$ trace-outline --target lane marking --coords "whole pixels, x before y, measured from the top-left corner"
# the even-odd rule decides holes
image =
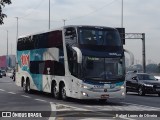
[[[88,111],[88,109],[76,107],[74,106],[63,104],[57,104],[60,105],[65,106],[67,108],[76,109],[77,110],[81,110]]]
[[[0,89],[0,91],[4,91],[6,90]]]
[[[55,116],[56,113],[56,104],[53,103],[52,102],[50,102],[50,105],[51,105],[51,114],[48,120],[56,120],[56,117],[52,117]],[[53,112],[53,111],[55,111]],[[54,112],[55,112],[55,113]]]
[[[30,96],[24,95],[20,95],[23,97],[28,98],[32,98]]]
[[[90,109],[85,109],[81,108],[68,105],[62,104],[58,104],[50,102],[51,106],[51,111],[59,111],[56,107],[60,105],[61,106],[68,107],[69,109],[64,109],[62,108],[63,111],[66,111],[64,110],[69,111],[70,108],[71,112],[72,110],[75,111],[80,110],[87,111]],[[91,111],[94,113],[95,112],[95,115],[97,113],[102,115],[106,115],[106,113],[100,111]],[[137,120],[135,119],[131,118],[117,117],[122,119],[126,120],[124,119],[129,120]],[[90,118],[79,119],[82,120],[92,120],[92,117],[88,117]],[[103,119],[104,118],[97,119],[96,117],[96,120],[109,120],[112,118],[106,119],[107,118]],[[50,117],[49,120],[53,120],[55,119],[51,119],[54,117]],[[116,119],[116,117],[113,117],[113,119]],[[59,118],[58,116],[56,119]],[[75,110],[73,110],[74,107]],[[69,113],[65,114],[68,115],[68,114]],[[70,113],[73,114],[75,113]],[[63,115],[65,115],[64,113]],[[52,114],[51,116],[53,116]],[[62,118],[64,118],[63,116]]]
[[[7,92],[10,94],[15,94],[17,93],[11,92]]]
[[[44,102],[48,102],[46,100],[40,99],[34,99],[34,100]]]
[[[160,110],[160,108],[156,107],[149,106],[137,104],[124,102],[122,102],[120,103],[127,104],[140,107],[147,107],[153,109],[157,109],[154,111],[159,110]]]

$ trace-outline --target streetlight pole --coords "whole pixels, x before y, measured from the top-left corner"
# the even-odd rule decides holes
[[[122,9],[121,13],[122,11],[121,15],[122,13],[121,18],[121,26],[123,29],[123,0],[122,1]]]
[[[8,56],[8,29],[7,31],[7,58]]]
[[[8,67],[8,29],[7,32],[7,60],[6,58],[7,62],[6,61],[7,64],[7,69]]]
[[[18,42],[18,24],[19,20],[18,22],[18,17],[16,17],[17,21],[17,32],[16,39]]]
[[[65,24],[66,20],[64,19],[63,18],[64,25],[65,27]]]
[[[50,29],[50,0],[49,1],[49,31]]]

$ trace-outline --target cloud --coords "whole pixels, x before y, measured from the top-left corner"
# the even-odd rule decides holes
[[[121,27],[121,0],[63,0],[51,0],[51,28],[55,28],[63,26],[63,23],[62,19],[66,19],[66,25],[76,24],[81,25],[98,25],[102,26]],[[160,41],[159,42],[160,22],[159,23],[160,15],[160,11],[159,7],[160,1],[158,0],[124,0],[124,27],[126,28],[126,32],[131,32],[136,33],[134,32],[142,33],[142,32],[146,33],[146,44],[147,58],[154,58],[158,63],[160,60],[160,58],[157,57]],[[45,30],[48,30],[48,0],[14,0],[11,5],[5,7],[5,11],[9,17],[5,21],[5,25],[1,26],[0,25],[0,29],[9,29],[10,33],[10,42],[16,44],[15,40],[16,36],[16,19],[13,17],[19,17],[19,35],[24,35],[29,33],[33,33]],[[129,50],[133,51],[136,57],[141,57],[141,42],[135,40],[135,42],[129,42],[124,46]],[[5,35],[0,34],[0,40],[5,39]],[[1,54],[7,53],[2,50],[0,53]],[[135,50],[137,43],[139,47]],[[2,43],[5,44],[5,42]]]

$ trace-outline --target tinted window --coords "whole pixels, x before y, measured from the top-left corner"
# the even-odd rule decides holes
[[[80,28],[79,31],[79,42],[80,44],[93,45],[97,45],[112,46],[122,46],[122,42],[120,38],[120,36],[117,30],[113,29],[106,29],[90,28]]]
[[[62,42],[62,31],[51,31],[51,32],[40,34],[27,37],[21,38],[18,40],[17,49],[17,50],[21,51],[22,50],[28,50],[35,49],[46,48],[57,47],[61,47],[63,45]]]
[[[155,77],[153,75],[143,74],[139,74],[137,75],[140,81],[141,80],[155,80]]]
[[[40,74],[53,75],[64,76],[65,72],[64,68],[64,64],[60,62],[48,60],[46,61],[30,61],[30,72],[34,74]]]

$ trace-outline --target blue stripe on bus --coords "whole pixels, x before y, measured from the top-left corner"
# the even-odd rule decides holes
[[[95,85],[104,86],[104,84],[116,84],[116,86],[121,86],[125,83],[123,82],[111,83],[100,83],[88,82],[84,82],[84,83],[92,85]]]

